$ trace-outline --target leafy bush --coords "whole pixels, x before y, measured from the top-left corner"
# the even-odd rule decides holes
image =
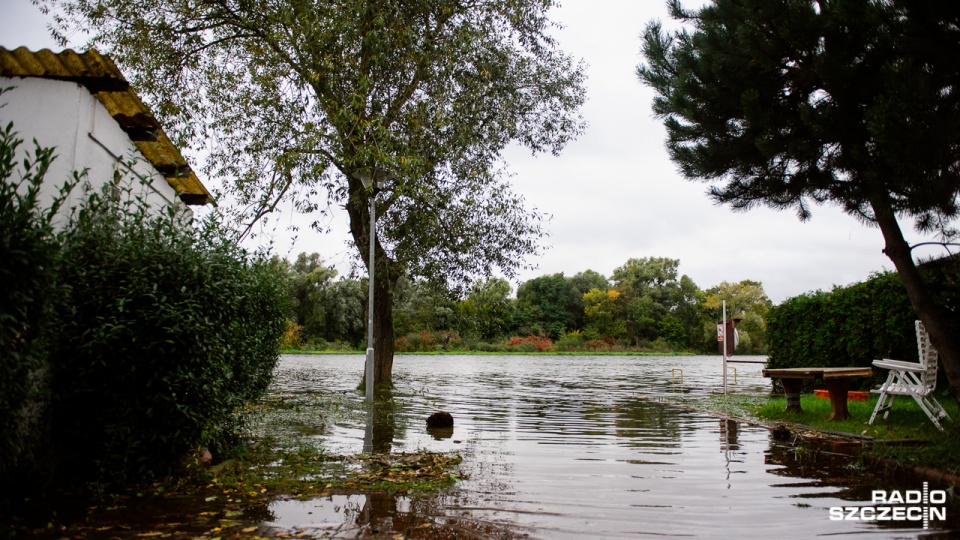
[[[281,278],[264,257],[252,257],[234,244],[230,235],[210,220],[196,229],[174,210],[154,216],[142,201],[92,194],[83,208],[75,214],[65,234],[59,275],[72,288],[64,299],[57,323],[59,339],[52,353],[53,431],[60,464],[71,474],[108,479],[144,478],[169,472],[187,449],[216,444],[218,435],[235,420],[234,413],[247,401],[257,398],[269,385],[285,329],[286,296]]]
[[[0,258],[0,355],[0,457],[0,484],[12,486],[15,477],[34,467],[36,459],[32,454],[40,445],[35,435],[40,429],[44,360],[52,327],[49,323],[53,316],[55,301],[62,294],[55,270],[59,256],[59,248],[52,224],[53,218],[75,181],[65,184],[60,193],[46,208],[40,202],[40,189],[43,178],[53,158],[53,150],[38,147],[24,160],[22,169],[18,169],[14,157],[22,142],[14,133],[12,124],[8,124],[0,133]]]
[[[584,345],[585,349],[596,351],[605,351],[610,350],[611,346],[608,342],[600,339],[592,339],[587,341]]]
[[[841,367],[870,366],[873,359],[886,357],[917,361],[914,325],[915,317],[899,277],[896,273],[879,274],[868,281],[845,287],[838,287],[829,292],[819,291],[788,299],[771,309],[767,318],[767,333],[770,368],[818,366]]]
[[[508,345],[511,350],[523,352],[541,352],[553,350],[553,342],[548,338],[544,336],[529,336],[523,337],[515,336],[510,338]]]
[[[586,340],[582,332],[578,330],[574,330],[563,334],[554,345],[557,351],[575,351],[582,350],[586,342]]]
[[[301,349],[303,346],[304,327],[298,324],[294,321],[287,319],[285,325],[285,330],[281,340],[280,350],[294,350]]]
[[[423,331],[425,332],[412,333],[397,339],[394,347],[396,352],[430,352],[440,350],[462,349],[463,345],[463,341],[456,332],[444,331],[435,331],[431,332]]]
[[[476,342],[470,349],[480,352],[487,352],[496,353],[507,352],[507,346],[503,344],[498,343],[480,342]]]

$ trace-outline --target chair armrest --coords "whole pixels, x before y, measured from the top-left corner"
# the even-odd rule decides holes
[[[916,362],[909,362],[897,360],[885,359],[880,360],[873,360],[872,365],[876,367],[891,370],[896,370],[914,372],[921,372],[925,371],[925,367],[921,364]]]

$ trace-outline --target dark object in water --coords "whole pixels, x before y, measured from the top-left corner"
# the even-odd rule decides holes
[[[451,414],[447,412],[441,411],[432,414],[428,417],[426,423],[429,428],[448,428],[454,426],[454,420]]]
[[[773,438],[780,441],[789,440],[792,436],[792,432],[786,425],[782,424],[778,424],[772,429]]]

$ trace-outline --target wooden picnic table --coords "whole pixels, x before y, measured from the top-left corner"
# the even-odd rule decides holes
[[[806,367],[804,368],[762,369],[762,373],[764,377],[779,379],[783,386],[786,398],[786,411],[802,412],[800,401],[800,393],[802,382],[806,380],[821,379],[825,381],[830,397],[832,413],[828,420],[842,420],[850,417],[847,406],[847,398],[851,378],[870,377],[874,374],[871,367],[866,367]]]

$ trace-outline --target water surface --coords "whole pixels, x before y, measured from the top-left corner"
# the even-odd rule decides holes
[[[695,398],[724,393],[719,357],[509,356],[398,356],[394,364],[394,399],[377,404],[374,424],[366,414],[325,415],[322,409],[306,411],[290,429],[332,453],[431,451],[460,452],[466,477],[450,492],[426,498],[384,495],[339,495],[308,501],[279,501],[271,505],[268,526],[319,536],[345,536],[403,531],[411,538],[446,526],[450,537],[611,538],[668,537],[719,538],[801,538],[854,535],[883,538],[948,537],[959,531],[956,502],[949,502],[947,521],[933,520],[925,531],[921,522],[831,521],[831,507],[871,506],[871,490],[920,490],[920,481],[882,479],[844,456],[855,452],[845,444],[814,446],[776,440],[769,430],[665,404],[694,402]],[[363,356],[287,356],[282,357],[271,394],[308,403],[313,399],[329,408],[331,395],[359,411],[362,397],[356,390],[363,364]],[[765,395],[770,382],[760,376],[761,364],[732,364],[727,383],[731,395]],[[453,432],[429,433],[423,420],[437,409],[451,412],[456,422]]]

